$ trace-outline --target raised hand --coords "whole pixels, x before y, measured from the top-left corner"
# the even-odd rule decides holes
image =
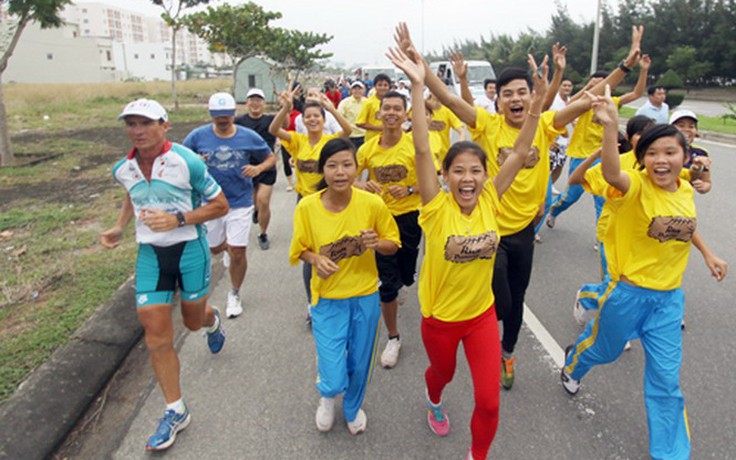
[[[450,61],[453,67],[453,70],[458,79],[459,80],[467,78],[468,66],[464,59],[462,52],[458,51],[453,51],[450,55]]]
[[[639,63],[640,67],[644,70],[648,70],[650,68],[651,64],[651,59],[649,55],[645,54],[640,58]]]
[[[644,28],[643,26],[632,26],[632,32],[631,45],[629,53],[624,62],[627,67],[631,68],[637,64],[639,59],[641,55],[641,41],[643,36]]]
[[[565,45],[560,46],[559,43],[555,43],[552,48],[553,64],[556,70],[561,71],[566,68],[566,55],[567,49]]]
[[[289,113],[293,108],[294,91],[282,91],[279,95],[279,101],[281,106]]]
[[[548,64],[549,56],[546,54],[540,66],[538,67],[533,56],[529,53],[528,58],[528,63],[532,70],[533,81],[534,85],[534,95],[537,99],[541,99],[543,100],[547,90],[549,69]]]
[[[420,56],[415,47],[411,38],[407,24],[404,22],[399,22],[395,29],[394,39],[398,47],[415,62],[421,62]]]
[[[418,63],[409,58],[401,49],[394,48],[390,48],[386,55],[392,63],[401,69],[411,81],[412,85],[417,84],[423,84],[425,76],[425,69],[423,63]]]
[[[595,115],[603,126],[609,126],[613,125],[618,126],[618,109],[611,96],[611,92],[610,85],[606,84],[603,96],[594,95],[586,91],[586,95],[592,100],[592,108]]]

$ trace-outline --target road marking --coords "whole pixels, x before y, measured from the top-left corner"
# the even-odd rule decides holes
[[[698,143],[706,143],[714,145],[728,148],[732,148],[734,144],[731,144],[723,143],[705,139],[700,139],[699,138]]]
[[[534,314],[525,302],[524,305],[524,322],[552,358],[556,365],[561,368],[564,363],[564,351]]]

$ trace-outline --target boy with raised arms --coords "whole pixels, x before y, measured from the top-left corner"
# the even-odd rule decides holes
[[[382,130],[382,121],[377,117],[380,110],[381,100],[384,95],[390,90],[391,84],[391,79],[385,74],[379,73],[373,80],[373,86],[375,90],[375,94],[367,98],[363,105],[355,123],[360,128],[366,130],[365,137],[365,142],[378,137]]]

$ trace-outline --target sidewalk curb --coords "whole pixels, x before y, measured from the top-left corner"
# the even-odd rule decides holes
[[[101,306],[73,335],[69,343],[59,348],[21,384],[11,398],[0,407],[0,424],[3,428],[0,438],[0,458],[47,459],[74,426],[101,389],[106,384],[143,332],[134,309],[134,278],[130,277],[114,294],[111,300]]]

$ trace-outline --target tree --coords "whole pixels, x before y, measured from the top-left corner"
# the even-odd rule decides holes
[[[7,118],[2,89],[2,76],[26,26],[31,22],[37,22],[41,28],[53,28],[60,27],[63,23],[60,13],[64,6],[71,3],[71,0],[2,0],[0,4],[0,10],[6,10],[10,20],[2,23],[3,33],[2,54],[0,58],[0,166],[5,166],[14,163],[14,158],[11,148],[7,122]]]
[[[216,8],[210,7],[203,11],[185,16],[182,21],[190,31],[209,43],[210,50],[216,52],[223,52],[229,55],[235,65],[240,61],[258,54],[263,54],[273,41],[276,33],[268,24],[272,21],[282,17],[281,13],[268,11],[253,2],[249,2],[245,4],[234,6],[227,4],[220,5]]]
[[[331,57],[333,53],[325,53],[315,48],[330,41],[334,37],[323,34],[318,34],[310,32],[304,32],[296,30],[276,29],[274,32],[274,39],[265,51],[266,55],[278,63],[283,67],[288,76],[291,70],[295,70],[296,74],[292,77],[296,80],[300,72],[305,71],[309,69],[321,60]]]
[[[151,0],[156,5],[161,6],[164,10],[161,17],[171,29],[172,33],[171,79],[171,84],[172,98],[174,102],[174,108],[176,111],[179,107],[178,97],[176,91],[177,69],[176,68],[176,36],[178,32],[184,25],[180,17],[183,10],[189,8],[202,4],[206,4],[210,0]]]
[[[684,79],[686,83],[691,83],[702,77],[711,69],[712,65],[710,62],[704,62],[699,60],[697,51],[694,47],[685,45],[674,48],[667,60],[668,67],[674,71]]]

